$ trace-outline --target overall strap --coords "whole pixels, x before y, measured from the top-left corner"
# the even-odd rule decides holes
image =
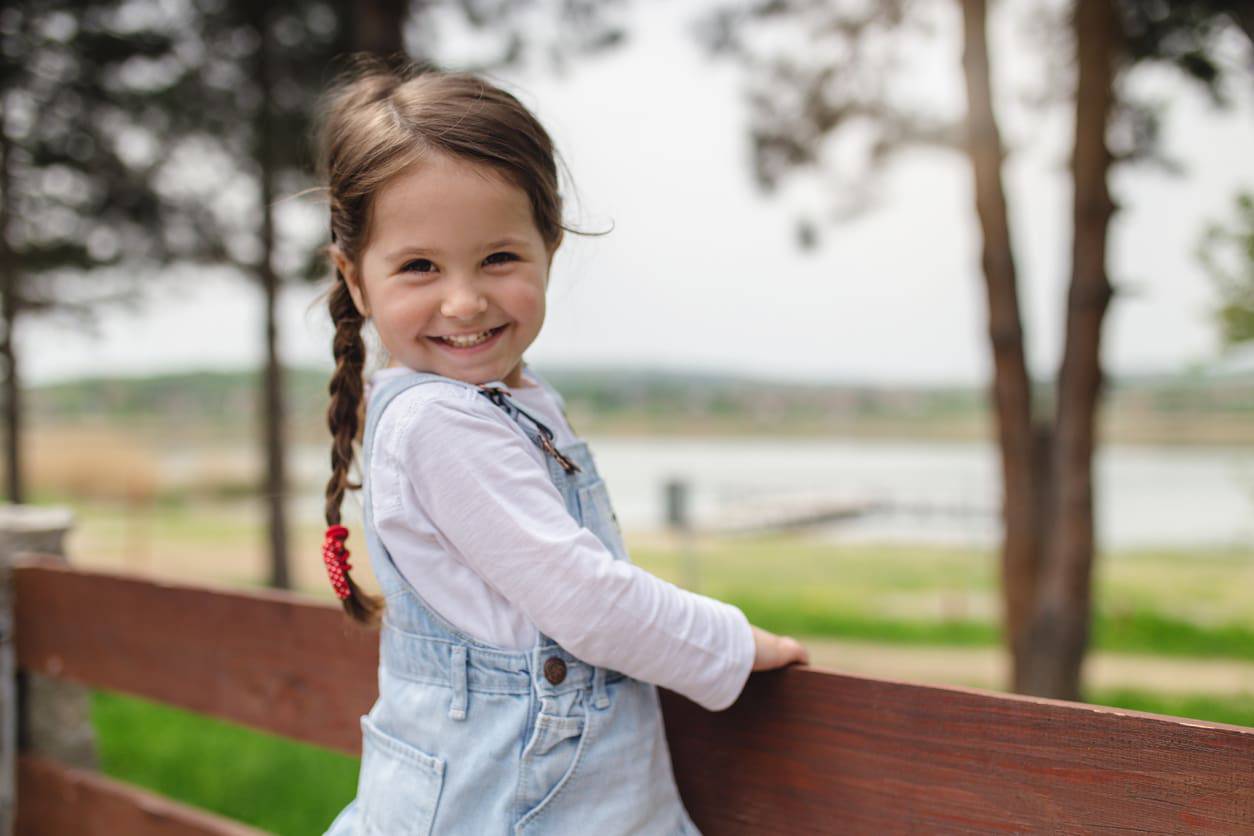
[[[366,418],[361,451],[364,471],[368,466],[374,436],[381,416],[388,404],[399,394],[415,385],[446,380],[441,376],[429,373],[415,371],[386,381],[370,392],[366,410]],[[368,492],[368,480],[363,479],[363,483],[367,486],[364,490]]]
[[[545,453],[555,459],[567,473],[581,472],[581,468],[558,450],[553,441],[554,435],[551,429],[517,405],[510,398],[511,393],[507,390],[497,387],[485,386],[479,386],[478,391],[503,410],[523,426],[518,417],[524,417],[534,426],[535,430],[527,434]]]
[[[387,381],[370,394],[362,443],[362,464],[368,466],[369,452],[373,445],[373,437],[379,418],[392,399],[412,386],[435,382],[448,382],[474,389],[512,418],[524,432],[544,453],[557,461],[568,474],[580,472],[579,466],[559,451],[553,441],[554,434],[549,427],[513,402],[508,391],[502,388],[473,384],[428,372],[413,371]]]

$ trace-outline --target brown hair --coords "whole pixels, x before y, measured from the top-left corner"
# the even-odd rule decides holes
[[[369,234],[373,197],[386,182],[432,151],[491,167],[528,195],[537,229],[551,253],[560,244],[564,230],[555,151],[550,137],[533,115],[512,95],[475,74],[443,71],[417,64],[390,65],[367,55],[352,56],[349,70],[330,87],[320,108],[316,155],[319,177],[329,196],[331,241],[357,266]],[[335,278],[327,301],[335,332],[332,349],[336,365],[329,384],[330,402],[326,418],[332,436],[331,475],[326,488],[326,524],[338,525],[345,490],[361,488],[347,479],[363,417],[363,370],[367,354],[360,332],[365,321],[354,305],[344,274],[335,267]],[[351,595],[343,600],[344,611],[359,623],[377,624],[384,605],[380,597],[367,595],[351,578],[346,578]]]

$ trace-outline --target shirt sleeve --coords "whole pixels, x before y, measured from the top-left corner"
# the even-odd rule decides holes
[[[751,626],[740,608],[681,588],[626,561],[617,560],[597,536],[574,520],[543,465],[532,452],[533,442],[489,410],[498,408],[489,403],[436,397],[418,404],[400,435],[400,464],[411,480],[415,496],[450,546],[487,584],[520,609],[541,630],[581,660],[674,690],[711,711],[726,709],[737,699],[751,671],[755,650]]]

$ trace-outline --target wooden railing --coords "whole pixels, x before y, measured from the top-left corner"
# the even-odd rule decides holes
[[[663,690],[663,708],[676,774],[686,807],[706,834],[961,832],[1093,832],[1254,833],[1254,729],[956,687],[923,686],[798,667],[752,675],[736,705],[716,714]],[[11,579],[17,668],[61,682],[127,692],[351,754],[359,755],[359,719],[376,696],[377,634],[358,627],[333,606],[285,593],[227,591],[70,568],[57,558],[26,556],[14,561]],[[256,833],[249,828],[29,750],[16,755],[16,833],[26,834]],[[28,718],[37,707],[27,704],[17,715]]]

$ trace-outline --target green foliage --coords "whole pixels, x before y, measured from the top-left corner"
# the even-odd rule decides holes
[[[92,302],[113,295],[101,292],[102,280],[87,281],[90,270],[126,262],[131,266],[173,257],[175,248],[151,231],[170,209],[149,186],[153,153],[142,154],[153,119],[154,98],[131,70],[140,65],[154,67],[169,59],[175,45],[151,20],[134,20],[125,39],[114,28],[123,3],[113,0],[82,2],[20,0],[6,3],[0,16],[0,97],[5,102],[0,121],[4,165],[0,167],[4,247],[0,252],[14,283],[5,286],[6,302],[16,313],[68,311],[88,318]]]
[[[1199,257],[1207,269],[1221,298],[1220,305],[1215,313],[1223,340],[1227,346],[1254,340],[1254,194],[1246,192],[1238,195],[1235,201],[1235,217],[1229,226],[1214,222],[1208,227],[1199,246]]]
[[[1152,3],[1141,0],[1124,0],[1116,4],[1123,36],[1122,47],[1130,63],[1157,62],[1172,66],[1185,76],[1203,86],[1214,100],[1221,103],[1225,101],[1224,82],[1226,73],[1231,75],[1233,62],[1226,61],[1223,54],[1222,40],[1230,28],[1242,27],[1242,14],[1248,17],[1245,0],[1158,0]]]

